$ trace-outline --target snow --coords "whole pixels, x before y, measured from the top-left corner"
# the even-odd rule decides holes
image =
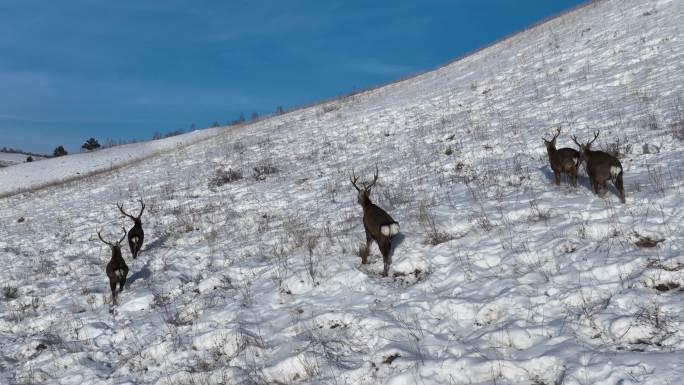
[[[9,153],[0,151],[0,168],[6,167],[26,162],[28,155],[19,153]],[[38,160],[43,159],[33,155],[34,160]]]
[[[0,168],[0,197],[50,186],[55,184],[109,171],[138,162],[166,151],[172,151],[186,145],[214,137],[218,133],[218,128],[198,130],[184,135],[108,148],[98,151],[82,153],[43,160],[39,164],[14,162],[13,167]],[[20,155],[0,153],[0,163],[6,157]],[[26,156],[21,154],[21,162],[25,162]]]
[[[591,4],[433,72],[364,93],[235,128],[221,128],[174,138],[168,145],[152,142],[0,169],[2,192],[23,191],[0,199],[0,382],[12,384],[226,384],[230,383],[283,384],[675,384],[683,375],[684,187],[683,4],[679,1],[606,0]],[[542,139],[561,124],[559,147],[572,145],[571,134],[585,141],[600,129],[597,147],[608,148],[619,140],[628,203],[621,204],[614,188],[602,197],[593,195],[583,169],[576,189],[566,181],[555,187]],[[370,197],[400,223],[389,277],[382,277],[382,256],[373,244],[369,265],[361,265],[356,251],[364,240],[361,213],[348,173],[370,179],[377,163],[381,175]],[[133,224],[117,212],[116,201],[131,207],[139,197],[145,198],[145,245],[136,261],[123,249],[130,273],[118,306],[112,306],[105,268],[111,251],[96,238],[98,228],[109,238]],[[242,172],[242,178],[214,178],[229,170]],[[636,246],[643,237],[662,241],[651,247]],[[54,185],[79,173],[90,176]]]

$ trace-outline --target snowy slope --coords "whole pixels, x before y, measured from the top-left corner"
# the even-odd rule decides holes
[[[28,155],[19,153],[8,153],[0,151],[0,168],[7,167],[9,166],[26,162]],[[40,157],[32,157],[36,160],[41,159]]]
[[[684,104],[682,100],[684,51],[681,1],[606,0],[592,4],[438,70],[363,94],[298,111],[233,130],[219,129],[210,140],[190,144],[105,173],[0,200],[0,346],[0,382],[14,384],[241,384],[677,384],[684,375],[684,250]],[[570,134],[585,140],[600,129],[597,146],[620,150],[628,203],[622,206],[613,190],[603,197],[593,196],[583,170],[579,187],[555,186],[541,138],[560,124],[559,146],[571,146]],[[356,252],[364,237],[360,210],[347,173],[370,177],[377,162],[381,177],[371,197],[401,223],[402,234],[397,243],[389,278],[381,278],[382,259],[373,245],[370,265],[362,266]],[[145,247],[136,261],[124,250],[131,272],[118,307],[112,308],[104,269],[111,251],[96,238],[98,228],[109,238],[119,237],[121,224],[131,225],[117,213],[116,201],[135,211],[137,197],[145,197]],[[651,248],[636,246],[646,238],[663,241]]]
[[[18,164],[13,168],[0,169],[0,197],[45,187],[67,181],[108,171],[134,163],[166,151],[174,150],[181,146],[185,146],[215,136],[220,128],[197,130],[186,134],[162,139],[135,143],[104,149],[98,151],[75,154],[45,160],[38,164],[30,163]]]

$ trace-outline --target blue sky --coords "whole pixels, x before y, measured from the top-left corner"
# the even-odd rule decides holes
[[[0,0],[0,145],[38,152],[50,152],[59,144],[74,152],[90,135],[100,139],[147,139],[157,132],[210,126],[215,120],[223,123],[237,118],[240,113],[269,113],[278,106],[291,107],[377,84],[431,68],[581,2],[574,0],[330,1],[311,0],[295,1],[232,1],[172,0],[156,1],[68,0],[62,1]]]

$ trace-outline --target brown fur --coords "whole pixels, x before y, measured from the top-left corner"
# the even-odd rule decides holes
[[[359,188],[356,183],[358,178],[354,176],[350,180],[352,184],[358,191],[358,203],[363,207],[363,223],[366,236],[366,248],[370,247],[372,240],[376,241],[383,257],[384,266],[383,271],[383,277],[388,275],[390,263],[389,255],[391,250],[393,235],[385,236],[380,229],[384,226],[389,226],[393,224],[398,224],[386,211],[371,202],[370,197],[371,188],[375,185],[378,178],[377,166],[373,181],[367,185],[363,184],[363,188]],[[368,260],[362,260],[362,263],[366,264]]]
[[[109,246],[112,252],[112,256],[106,267],[106,273],[109,279],[110,287],[112,295],[112,301],[113,305],[117,305],[117,294],[116,290],[117,282],[119,285],[119,292],[123,291],[127,279],[128,267],[123,258],[121,252],[120,244],[126,236],[126,231],[123,227],[124,234],[121,239],[113,243],[105,241],[101,236],[100,231],[96,232],[100,240]]]
[[[117,203],[117,207],[118,207],[122,214],[128,217],[134,221],[134,225],[128,232],[128,242],[133,258],[136,259],[139,253],[143,243],[144,239],[144,233],[141,222],[141,217],[145,209],[145,205],[142,199],[140,199],[141,209],[137,217],[127,214],[123,209],[123,205]]]
[[[573,186],[577,186],[577,179],[578,169],[581,162],[580,154],[578,151],[571,148],[566,148],[556,149],[555,144],[561,130],[558,128],[557,132],[550,141],[542,138],[546,147],[548,155],[550,166],[554,173],[555,183],[556,185],[560,185],[561,173],[564,173],[570,176],[572,181]]]
[[[617,190],[622,203],[626,203],[623,178],[623,169],[619,160],[613,156],[603,151],[595,151],[591,150],[591,146],[598,137],[600,132],[595,132],[593,140],[583,145],[573,136],[573,140],[580,148],[581,160],[586,162],[586,170],[591,182],[593,194],[599,195],[599,186],[603,186],[604,192],[608,190],[607,181],[611,180]],[[611,168],[620,169],[617,173],[611,172]]]

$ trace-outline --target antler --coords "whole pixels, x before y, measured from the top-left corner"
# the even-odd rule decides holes
[[[573,135],[571,139],[572,139],[574,143],[575,141],[575,144],[581,148],[583,146],[577,139],[575,135]]]
[[[118,245],[123,241],[127,234],[127,232],[124,226],[122,226],[122,229],[124,233],[122,237],[114,244],[103,239],[101,235],[101,230],[98,230],[97,233],[98,236],[101,241],[106,244],[114,247]]]
[[[120,240],[116,243],[119,244],[123,241],[127,234],[126,228],[123,225],[122,227],[123,233],[124,233]]]
[[[350,176],[350,181],[355,189],[359,192],[362,190],[357,186],[356,181],[357,183],[358,178],[355,174],[353,170]]]
[[[123,208],[123,204],[121,204],[117,202],[116,205],[122,214],[132,219],[136,219],[136,218],[129,214],[125,212]]]
[[[362,182],[363,190],[367,191],[374,186],[378,179],[378,175],[379,173],[377,163],[373,179],[369,184],[363,183]],[[352,170],[352,175],[350,175],[350,181],[357,191],[361,192],[362,189],[358,187],[357,183],[358,179],[358,178]]]
[[[141,205],[141,209],[137,217],[131,215],[125,212],[123,208],[123,204],[118,203],[116,204],[121,213],[126,216],[133,220],[140,219],[143,213],[146,206],[145,205],[142,199],[138,199],[138,201]]]
[[[365,186],[366,189],[369,189],[374,186],[378,179],[378,175],[379,173],[377,163],[376,165],[375,171],[374,175],[373,180],[370,184],[366,185]]]
[[[600,133],[600,131],[596,131],[594,134],[594,138],[586,145],[589,146],[598,138],[598,137]]]
[[[114,246],[113,244],[103,239],[101,235],[101,230],[98,230],[97,233],[98,236],[101,241],[106,244],[110,246]]]
[[[138,219],[140,219],[146,206],[145,205],[142,198],[138,199],[138,201],[141,205],[141,209],[139,214],[137,218]]]

